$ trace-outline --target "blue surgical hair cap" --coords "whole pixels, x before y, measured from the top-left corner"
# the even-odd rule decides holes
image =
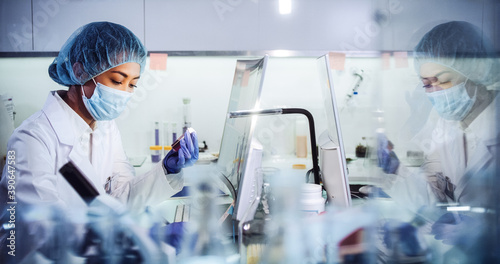
[[[49,67],[48,71],[51,78],[56,82],[65,86],[78,85],[82,85],[91,79],[112,68],[130,62],[135,62],[140,64],[140,73],[144,71],[147,54],[146,49],[137,36],[124,26],[109,22],[92,22],[81,27],[73,33],[62,47],[58,55]]]
[[[433,29],[426,33],[414,49],[414,60],[415,68],[418,72],[423,64],[429,62],[443,65],[452,69],[463,75],[473,82],[487,86],[498,82],[500,78],[498,73],[499,71],[498,57],[493,50],[479,28],[467,22],[461,21],[452,21],[435,26]]]

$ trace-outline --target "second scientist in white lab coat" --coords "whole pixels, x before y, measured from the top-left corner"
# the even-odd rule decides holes
[[[94,22],[81,27],[69,38],[54,61],[49,68],[50,77],[58,83],[69,87],[68,91],[63,90],[50,92],[43,108],[27,119],[15,130],[8,143],[7,163],[0,181],[0,197],[3,208],[0,213],[2,222],[0,237],[2,244],[2,258],[13,260],[12,251],[5,247],[12,232],[16,232],[18,238],[15,263],[19,263],[23,257],[35,251],[50,239],[50,229],[34,225],[22,225],[22,221],[35,221],[27,216],[32,209],[42,207],[57,208],[68,220],[85,216],[87,205],[60,173],[59,169],[68,162],[72,162],[81,171],[100,194],[109,194],[128,206],[129,210],[139,213],[147,206],[158,204],[182,189],[183,181],[181,170],[184,166],[192,165],[198,158],[198,150],[196,134],[187,133],[182,141],[180,151],[170,151],[165,158],[144,175],[136,176],[133,168],[124,152],[119,131],[113,119],[120,115],[132,95],[140,75],[144,70],[147,53],[142,43],[131,31],[120,25],[107,22]],[[18,225],[9,225],[9,219],[13,218],[12,210],[6,210],[13,206]]]
[[[426,95],[439,116],[436,123],[430,122],[415,136],[414,141],[425,152],[425,159],[420,169],[421,174],[411,174],[401,165],[398,170],[386,168],[386,172],[398,174],[392,188],[387,190],[396,200],[401,199],[404,206],[420,210],[421,216],[432,222],[431,235],[445,244],[454,246],[447,257],[458,257],[457,263],[491,263],[496,257],[493,249],[498,245],[498,234],[491,227],[498,225],[497,217],[499,197],[498,193],[499,173],[500,127],[498,119],[500,100],[499,93],[495,88],[500,82],[498,58],[494,54],[478,28],[469,23],[460,21],[452,21],[435,27],[424,36],[415,49],[415,67],[421,78]],[[454,208],[462,210],[458,213],[449,213]]]
[[[429,121],[411,140],[425,152],[425,160],[421,167],[432,194],[431,201],[446,203],[458,202],[476,206],[486,206],[483,196],[467,195],[467,190],[472,191],[482,180],[470,178],[476,178],[493,169],[500,145],[499,124],[497,120],[499,103],[499,92],[494,88],[500,84],[498,59],[490,51],[478,28],[466,22],[453,21],[439,25],[426,34],[415,49],[415,66],[423,83],[424,91],[439,116],[436,122]],[[386,172],[397,173],[404,177],[406,173],[403,167],[384,168]]]

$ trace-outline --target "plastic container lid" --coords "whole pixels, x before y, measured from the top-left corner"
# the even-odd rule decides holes
[[[309,184],[303,184],[301,188],[301,196],[303,200],[311,199],[315,199],[322,198],[322,189],[321,185],[316,184],[312,184],[308,183]]]
[[[301,190],[303,192],[308,192],[306,193],[313,192],[317,192],[321,193],[322,192],[322,188],[321,185],[315,184],[307,183],[302,185]]]

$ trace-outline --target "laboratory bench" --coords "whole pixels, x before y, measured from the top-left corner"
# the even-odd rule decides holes
[[[347,164],[349,175],[348,175],[350,186],[352,200],[351,209],[347,209],[346,217],[353,217],[354,213],[352,211],[366,210],[367,206],[376,213],[377,221],[385,221],[389,219],[396,219],[410,222],[414,216],[409,210],[399,210],[402,208],[378,187],[378,194],[369,198],[366,190],[361,189],[366,186],[376,188],[380,182],[376,175],[377,168],[370,165],[370,160],[362,158],[352,158]],[[150,209],[163,217],[165,221],[170,223],[178,221],[189,221],[189,216],[190,198],[187,194],[190,187],[190,183],[189,178],[205,173],[209,173],[215,166],[216,162],[202,162],[183,169],[186,181],[183,190],[169,199]],[[305,175],[308,170],[313,166],[310,158],[278,158],[269,160],[263,162],[263,167],[274,167],[279,168],[282,173]],[[216,204],[219,206],[220,212],[225,212],[226,217],[224,223],[231,231],[230,227],[233,223],[231,215],[228,215],[228,210],[233,202],[232,198],[225,189],[216,199]],[[445,252],[451,248],[445,245],[428,235],[424,235],[422,238],[422,243],[435,252]],[[136,167],[136,174],[144,173],[154,165],[151,160],[146,159],[141,167]],[[414,258],[407,258],[408,263],[418,263],[418,260],[423,260],[429,256],[419,256]],[[391,261],[390,256],[385,254],[390,254],[382,249],[379,258],[384,258],[387,263]],[[373,241],[377,247],[384,249],[381,243],[380,236]],[[294,164],[304,164],[307,169],[293,169]],[[368,191],[372,194],[374,190],[372,189]],[[364,220],[354,220],[350,222],[362,221]],[[384,263],[383,259],[379,263]],[[232,235],[228,233],[228,237]]]
[[[185,188],[179,193],[151,209],[159,213],[166,221],[171,222],[176,221],[176,215],[180,214],[178,210],[184,210],[184,207],[190,203],[189,198],[186,194],[190,184],[189,178],[197,175],[210,173],[216,163],[216,159],[209,162],[204,161],[195,163],[194,165],[183,169],[185,180]],[[348,176],[350,187],[352,202],[353,206],[364,204],[368,194],[359,189],[365,186],[375,186],[379,184],[379,180],[376,177],[369,173],[370,167],[368,159],[360,158],[353,158],[347,163],[348,171]],[[294,156],[292,157],[278,157],[270,159],[266,159],[263,163],[262,167],[274,167],[279,169],[281,173],[285,173],[291,175],[304,175],[304,180],[308,170],[312,168],[312,162],[310,157],[304,158],[298,158]],[[140,166],[135,167],[136,175],[139,175],[149,171],[154,164],[148,156]],[[218,204],[229,206],[233,202],[227,189],[224,189],[225,194],[218,197]],[[385,194],[377,196],[383,198]],[[295,165],[306,165],[304,166],[293,166]],[[221,185],[221,189],[225,188]]]

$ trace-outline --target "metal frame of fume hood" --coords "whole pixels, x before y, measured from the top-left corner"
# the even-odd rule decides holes
[[[152,53],[166,53],[170,56],[207,56],[207,57],[211,56],[218,57],[216,56],[250,57],[260,57],[266,55],[266,54],[272,57],[318,57],[330,52],[337,52],[346,54],[346,57],[358,57],[363,58],[376,57],[380,57],[382,52],[395,52],[393,51],[356,51],[312,50],[259,50],[255,51],[148,51],[148,55]],[[0,52],[0,58],[12,58],[35,57],[55,57],[58,55],[58,51],[29,51],[25,52]]]

